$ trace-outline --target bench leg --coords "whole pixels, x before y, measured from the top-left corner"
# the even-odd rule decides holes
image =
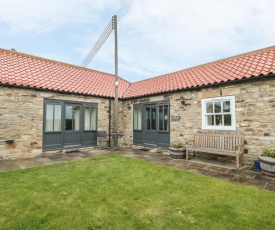
[[[239,167],[239,153],[236,153],[236,165],[238,169]]]

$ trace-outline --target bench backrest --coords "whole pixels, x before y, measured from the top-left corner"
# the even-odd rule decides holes
[[[225,150],[234,151],[241,145],[241,148],[243,148],[243,137],[239,135],[228,135],[214,134],[210,134],[196,133],[194,139],[194,145],[197,147],[208,148]]]

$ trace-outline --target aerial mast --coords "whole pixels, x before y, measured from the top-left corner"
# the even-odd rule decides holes
[[[115,92],[114,109],[114,143],[115,147],[118,147],[118,48],[117,29],[117,17],[115,14],[112,18],[112,25],[114,32],[114,40],[115,46],[114,44],[115,50],[115,82]]]

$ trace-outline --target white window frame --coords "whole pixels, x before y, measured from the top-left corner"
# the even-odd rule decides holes
[[[224,96],[226,97],[222,97],[210,98],[202,99],[202,129],[221,130],[236,130],[236,124],[235,105],[235,96]],[[230,101],[230,106],[231,122],[231,126],[229,126],[207,125],[206,114],[207,114],[206,109],[206,103],[209,102],[219,102],[222,101]]]

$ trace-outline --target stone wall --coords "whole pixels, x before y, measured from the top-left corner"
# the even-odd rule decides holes
[[[124,101],[123,109],[127,103],[141,103],[147,100],[151,102],[155,101],[170,100],[170,116],[181,116],[181,121],[170,121],[170,137],[171,143],[179,141],[188,142],[193,138],[194,133],[198,132],[235,133],[245,136],[245,152],[252,155],[260,155],[262,148],[275,148],[275,77],[263,79],[253,80],[231,84],[233,83],[217,87],[207,87],[196,90],[181,91],[172,93],[132,100]],[[202,130],[201,99],[221,96],[235,96],[236,103],[235,107],[236,111],[236,131],[216,131]],[[132,130],[133,119],[132,117],[133,105],[130,111],[126,110],[121,118],[121,124],[126,133],[122,143],[125,145],[130,145],[133,143],[132,138],[133,133]],[[185,102],[183,106],[179,99],[183,95]]]
[[[42,143],[43,121],[43,103],[44,99],[51,99],[73,101],[98,103],[98,131],[106,131],[108,135],[109,117],[109,99],[99,98],[87,96],[75,95],[56,93],[27,89],[6,87],[0,86],[0,159],[11,159],[18,158],[33,157],[42,153]],[[14,144],[6,144],[4,141],[8,139],[14,139]],[[104,143],[101,143],[106,146],[108,141],[108,136],[103,141]]]
[[[119,146],[130,146],[133,142],[133,105],[137,103],[154,102],[168,100],[170,101],[170,116],[181,116],[181,121],[170,121],[170,137],[171,143],[179,141],[186,142],[191,141],[195,132],[211,132],[208,130],[202,130],[201,99],[223,96],[235,96],[236,102],[236,131],[226,131],[227,132],[242,134],[245,138],[245,150],[248,154],[257,155],[261,153],[262,148],[275,148],[275,79],[269,78],[264,79],[252,80],[236,84],[228,84],[217,87],[206,87],[201,89],[181,91],[148,97],[119,101],[119,109],[118,113],[119,121],[119,133],[123,135],[119,139]],[[107,137],[100,142],[103,147],[108,145],[109,118],[110,112],[112,117],[111,128],[111,133],[113,133],[114,121],[114,99],[111,100],[111,112],[109,108],[109,99],[86,96],[57,93],[26,89],[6,87],[0,86],[0,159],[31,157],[42,154],[43,109],[43,102],[45,98],[50,99],[85,102],[98,103],[98,131],[107,131]],[[10,139],[15,140],[14,144],[7,144],[3,141]],[[179,99],[183,95],[185,102],[183,106]],[[210,131],[213,132],[225,132],[225,131]],[[111,143],[113,146],[113,138],[111,138]]]

